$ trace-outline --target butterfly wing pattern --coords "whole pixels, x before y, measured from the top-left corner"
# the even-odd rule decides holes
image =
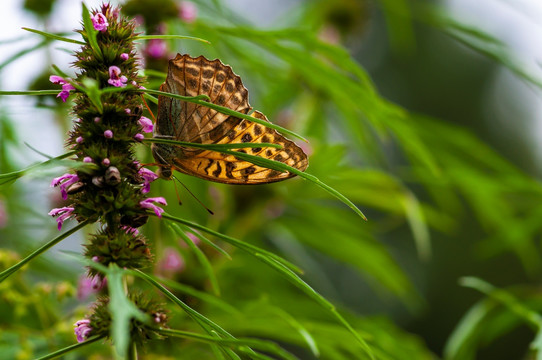
[[[281,145],[282,149],[266,147],[247,148],[233,150],[281,162],[302,171],[308,167],[308,159],[302,149],[276,131],[257,123],[221,113],[202,105],[191,103],[165,96],[159,96],[158,113],[153,137],[205,144],[258,143],[272,143]],[[154,143],[152,147],[153,156],[160,165],[161,178],[170,178],[173,170],[212,181],[231,184],[260,184],[286,180],[296,174],[265,168],[240,159],[236,156],[213,151],[179,146]],[[178,54],[175,59],[170,60],[166,81],[160,87],[161,91],[187,96],[207,95],[212,103],[246,114],[252,109],[248,102],[248,91],[243,85],[240,77],[235,74],[230,66],[225,65],[218,59],[211,61],[202,56],[196,58]],[[267,121],[266,116],[255,110],[250,116]]]

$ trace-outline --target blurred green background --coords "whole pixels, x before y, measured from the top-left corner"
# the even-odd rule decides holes
[[[542,187],[539,181],[540,81],[534,34],[540,34],[542,11],[534,2],[486,1],[474,5],[466,1],[350,0],[328,1],[221,1],[125,0],[123,12],[139,21],[141,31],[150,34],[183,34],[208,39],[211,45],[183,40],[140,43],[140,52],[151,88],[158,88],[169,59],[179,52],[219,59],[232,66],[250,92],[250,104],[276,123],[308,137],[309,172],[352,199],[370,219],[366,222],[314,185],[301,179],[262,186],[229,186],[181,176],[183,183],[216,214],[212,216],[181,188],[182,206],[177,206],[172,183],[154,182],[151,195],[168,197],[168,212],[280,254],[304,269],[303,279],[340,309],[381,359],[529,359],[537,352],[528,350],[539,329],[537,315],[540,305]],[[235,335],[274,339],[302,359],[316,358],[298,328],[305,328],[315,339],[322,359],[356,359],[364,356],[351,336],[317,305],[269,268],[241,252],[225,247],[234,259],[230,260],[202,244],[217,280],[163,223],[153,220],[142,230],[153,243],[157,264],[155,272],[198,291],[208,292],[225,302],[206,301],[177,289],[190,304]],[[3,283],[0,292],[0,353],[20,359],[32,358],[74,342],[71,324],[83,315],[92,298],[79,302],[75,297],[77,279],[85,270],[56,250],[33,263],[13,281]],[[0,101],[0,174],[17,170],[44,159],[24,143],[52,156],[61,155],[64,134],[70,127],[69,106],[51,97],[2,97]],[[56,167],[28,174],[16,183],[0,186],[0,231],[2,268],[14,262],[15,252],[24,255],[56,234],[56,224],[46,213],[61,202],[57,193],[48,187],[51,178],[64,173]],[[69,73],[70,53],[76,47],[42,40],[37,34],[2,30],[0,76],[1,90],[48,89],[52,62]],[[28,21],[14,25],[66,33],[77,27],[80,5],[73,1],[11,1],[1,16]],[[187,359],[215,358],[206,346],[189,342],[154,342],[145,358],[173,358],[181,350]],[[494,291],[480,285],[460,286],[460,277],[476,276],[503,290]],[[184,267],[164,271],[164,260],[171,249],[180,256]],[[194,329],[185,315],[173,311],[172,328]],[[61,248],[80,252],[84,234],[64,242]],[[152,162],[148,146],[137,149],[143,162]],[[104,345],[95,345],[96,358],[108,358]],[[85,2],[91,8],[100,2]]]

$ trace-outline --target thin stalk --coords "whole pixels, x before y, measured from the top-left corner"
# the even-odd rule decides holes
[[[25,258],[16,264],[5,270],[0,273],[0,283],[2,282],[14,273],[31,260],[41,254],[61,241],[84,227],[91,221],[89,220],[85,220],[73,228],[62,234],[58,236],[46,244],[36,250],[29,255]]]

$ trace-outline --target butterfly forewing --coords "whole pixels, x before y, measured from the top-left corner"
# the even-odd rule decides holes
[[[160,95],[158,115],[154,136],[158,138],[166,138],[189,142],[209,144],[246,143],[272,143],[281,145],[282,149],[266,147],[247,148],[236,150],[246,153],[281,162],[300,170],[304,171],[308,165],[307,157],[299,147],[274,130],[253,122],[224,114],[204,106],[166,97]],[[186,96],[208,95],[213,103],[247,114],[251,108],[248,102],[248,92],[238,76],[234,74],[231,68],[217,60],[210,61],[203,57],[193,58],[187,55],[177,55],[176,59],[170,60],[167,79],[160,90]],[[296,175],[288,172],[282,172],[258,166],[233,156],[213,151],[159,144],[153,144],[153,154],[156,160],[165,167],[171,167],[184,173],[212,181],[235,184],[259,184],[283,180]],[[255,112],[250,115],[268,122],[263,113]]]

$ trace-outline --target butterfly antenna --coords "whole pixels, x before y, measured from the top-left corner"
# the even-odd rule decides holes
[[[188,192],[199,204],[203,207],[212,215],[214,215],[214,212],[211,210],[198,199],[188,188],[185,184],[180,181],[177,177],[173,176],[175,180],[177,180]]]
[[[182,203],[178,190],[176,183],[177,182],[173,182],[178,202],[179,205],[182,205]],[[174,177],[176,180],[180,182],[176,177]]]

